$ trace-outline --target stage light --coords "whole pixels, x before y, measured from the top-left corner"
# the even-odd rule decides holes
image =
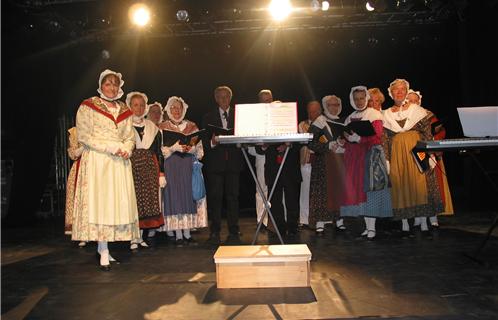
[[[182,21],[187,22],[189,21],[189,14],[187,10],[178,10],[176,14],[176,17],[178,21]]]
[[[408,0],[397,0],[396,5],[397,9],[398,9],[405,12],[409,11],[413,6],[414,5],[412,1]]]
[[[109,51],[104,49],[103,51],[102,49],[101,55],[102,59],[107,60],[110,58],[110,53]]]
[[[268,9],[274,20],[279,21],[281,21],[288,17],[292,11],[292,5],[290,1],[291,0],[272,0],[268,8]]]
[[[375,10],[375,8],[373,4],[369,1],[367,1],[365,5],[366,10],[370,12]]]
[[[317,0],[312,0],[310,5],[312,10],[313,11],[315,12],[319,10],[321,6],[319,1]]]
[[[330,5],[329,1],[322,1],[321,8],[322,11],[328,11],[330,7]]]
[[[136,4],[132,5],[129,10],[129,16],[131,21],[136,25],[142,27],[148,24],[150,20],[150,10],[145,4],[139,3]]]

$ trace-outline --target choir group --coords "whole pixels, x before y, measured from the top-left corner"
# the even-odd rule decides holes
[[[129,241],[131,250],[148,247],[147,239],[154,237],[156,232],[165,232],[178,246],[197,244],[191,234],[192,229],[207,228],[209,211],[210,231],[209,244],[220,245],[221,213],[225,207],[229,234],[225,244],[240,244],[238,219],[239,178],[243,165],[241,151],[234,146],[219,144],[214,130],[186,141],[166,142],[163,132],[169,132],[193,135],[201,129],[195,123],[185,118],[189,106],[181,97],[171,96],[163,109],[159,101],[149,104],[147,95],[140,92],[128,92],[124,103],[119,100],[124,94],[122,74],[106,69],[99,77],[97,95],[82,102],[77,112],[76,127],[69,129],[69,157],[74,161],[67,183],[65,231],[83,247],[90,241],[96,241],[100,268],[107,271],[115,259],[109,254],[108,241]],[[413,226],[419,225],[422,232],[428,231],[427,217],[434,228],[438,226],[437,215],[454,213],[441,154],[427,155],[427,169],[418,165],[412,150],[418,140],[444,139],[445,131],[432,112],[422,107],[420,92],[411,90],[407,80],[397,79],[389,85],[388,93],[394,102],[393,106],[383,110],[384,96],[379,89],[356,86],[351,89],[349,101],[355,112],[342,118],[342,100],[335,95],[326,95],[321,102],[312,101],[307,104],[308,119],[298,124],[299,132],[313,133],[313,140],[306,145],[292,145],[278,181],[271,196],[272,212],[280,233],[289,238],[296,236],[300,226],[306,225],[322,236],[326,224],[333,223],[338,230],[346,230],[343,217],[362,217],[365,223],[364,237],[372,241],[376,236],[376,218],[392,218],[400,221],[404,237],[411,237],[409,219],[414,219]],[[254,146],[248,150],[255,158],[257,178],[266,197],[274,183],[286,144]],[[220,86],[213,91],[217,106],[203,117],[201,130],[213,126],[226,129],[234,128],[234,112],[231,106],[232,90],[226,86]],[[337,127],[351,128],[359,121],[370,122],[372,131],[369,135],[348,129],[337,135]],[[261,103],[273,103],[272,91],[264,89],[257,95]],[[264,201],[256,192],[256,209],[258,221],[263,217]],[[266,216],[263,222],[271,236],[276,231]]]

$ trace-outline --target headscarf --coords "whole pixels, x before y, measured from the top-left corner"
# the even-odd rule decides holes
[[[97,91],[102,99],[109,101],[113,101],[119,99],[123,96],[124,92],[123,93],[122,86],[124,85],[124,81],[122,79],[122,74],[108,69],[105,69],[100,75],[98,83],[98,87]],[[110,74],[112,74],[118,77],[119,81],[119,88],[117,96],[113,98],[108,98],[110,97],[105,96],[101,89],[102,83],[104,78]]]
[[[342,100],[338,97],[335,95],[328,95],[322,98],[322,105],[324,115],[330,119],[339,119],[338,115],[342,112]],[[328,109],[327,106],[327,101],[332,98],[336,98],[338,100],[339,104],[339,109],[337,114],[336,115],[332,115]]]
[[[356,86],[351,88],[350,95],[349,94],[350,99],[350,103],[353,108],[358,111],[361,111],[367,108],[368,102],[369,98],[370,100],[370,95],[367,87],[363,86],[359,85],[361,86]],[[360,109],[356,106],[353,97],[353,93],[356,91],[364,91],[366,95],[366,98],[365,107]]]
[[[141,121],[148,113],[149,109],[149,105],[147,104],[148,100],[148,97],[143,93],[137,91],[133,91],[133,92],[128,93],[126,97],[126,104],[130,109],[131,107],[131,101],[133,97],[138,96],[142,97],[144,100],[145,104],[145,108],[144,113],[140,116],[133,115],[133,121],[136,122],[141,122]]]
[[[181,97],[173,96],[168,99],[168,100],[165,107],[164,106],[164,110],[167,114],[170,120],[175,122],[179,122],[183,121],[184,118],[188,108],[188,105]],[[180,119],[176,119],[172,116],[171,111],[172,104],[176,101],[180,101],[183,106],[183,112]]]

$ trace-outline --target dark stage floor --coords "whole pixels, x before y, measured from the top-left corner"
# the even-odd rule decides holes
[[[357,238],[363,226],[356,220],[347,220],[348,231],[339,233],[328,227],[326,236],[317,238],[311,230],[301,230],[300,241],[309,245],[313,255],[311,288],[269,289],[216,289],[213,255],[216,249],[201,245],[208,236],[206,229],[194,235],[201,244],[197,246],[179,248],[167,242],[165,234],[158,234],[154,247],[132,254],[125,243],[111,244],[111,253],[122,262],[109,272],[100,271],[95,260],[95,243],[81,249],[62,235],[62,224],[48,221],[35,228],[2,230],[2,319],[166,319],[334,319],[369,318],[410,319],[498,319],[498,229],[479,256],[486,264],[480,265],[463,256],[464,252],[472,252],[479,244],[492,218],[492,214],[458,214],[451,218],[440,218],[442,227],[432,232],[433,240],[416,231],[413,239],[402,239],[396,223],[383,222],[378,225],[378,237],[373,243]],[[254,218],[242,218],[241,223],[244,243],[249,243],[255,229]],[[260,236],[261,243],[267,243],[267,234]]]

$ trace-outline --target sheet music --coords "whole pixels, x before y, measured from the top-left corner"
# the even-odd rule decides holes
[[[274,103],[239,104],[235,106],[235,136],[265,136],[298,133],[297,124],[297,102],[273,102]]]

